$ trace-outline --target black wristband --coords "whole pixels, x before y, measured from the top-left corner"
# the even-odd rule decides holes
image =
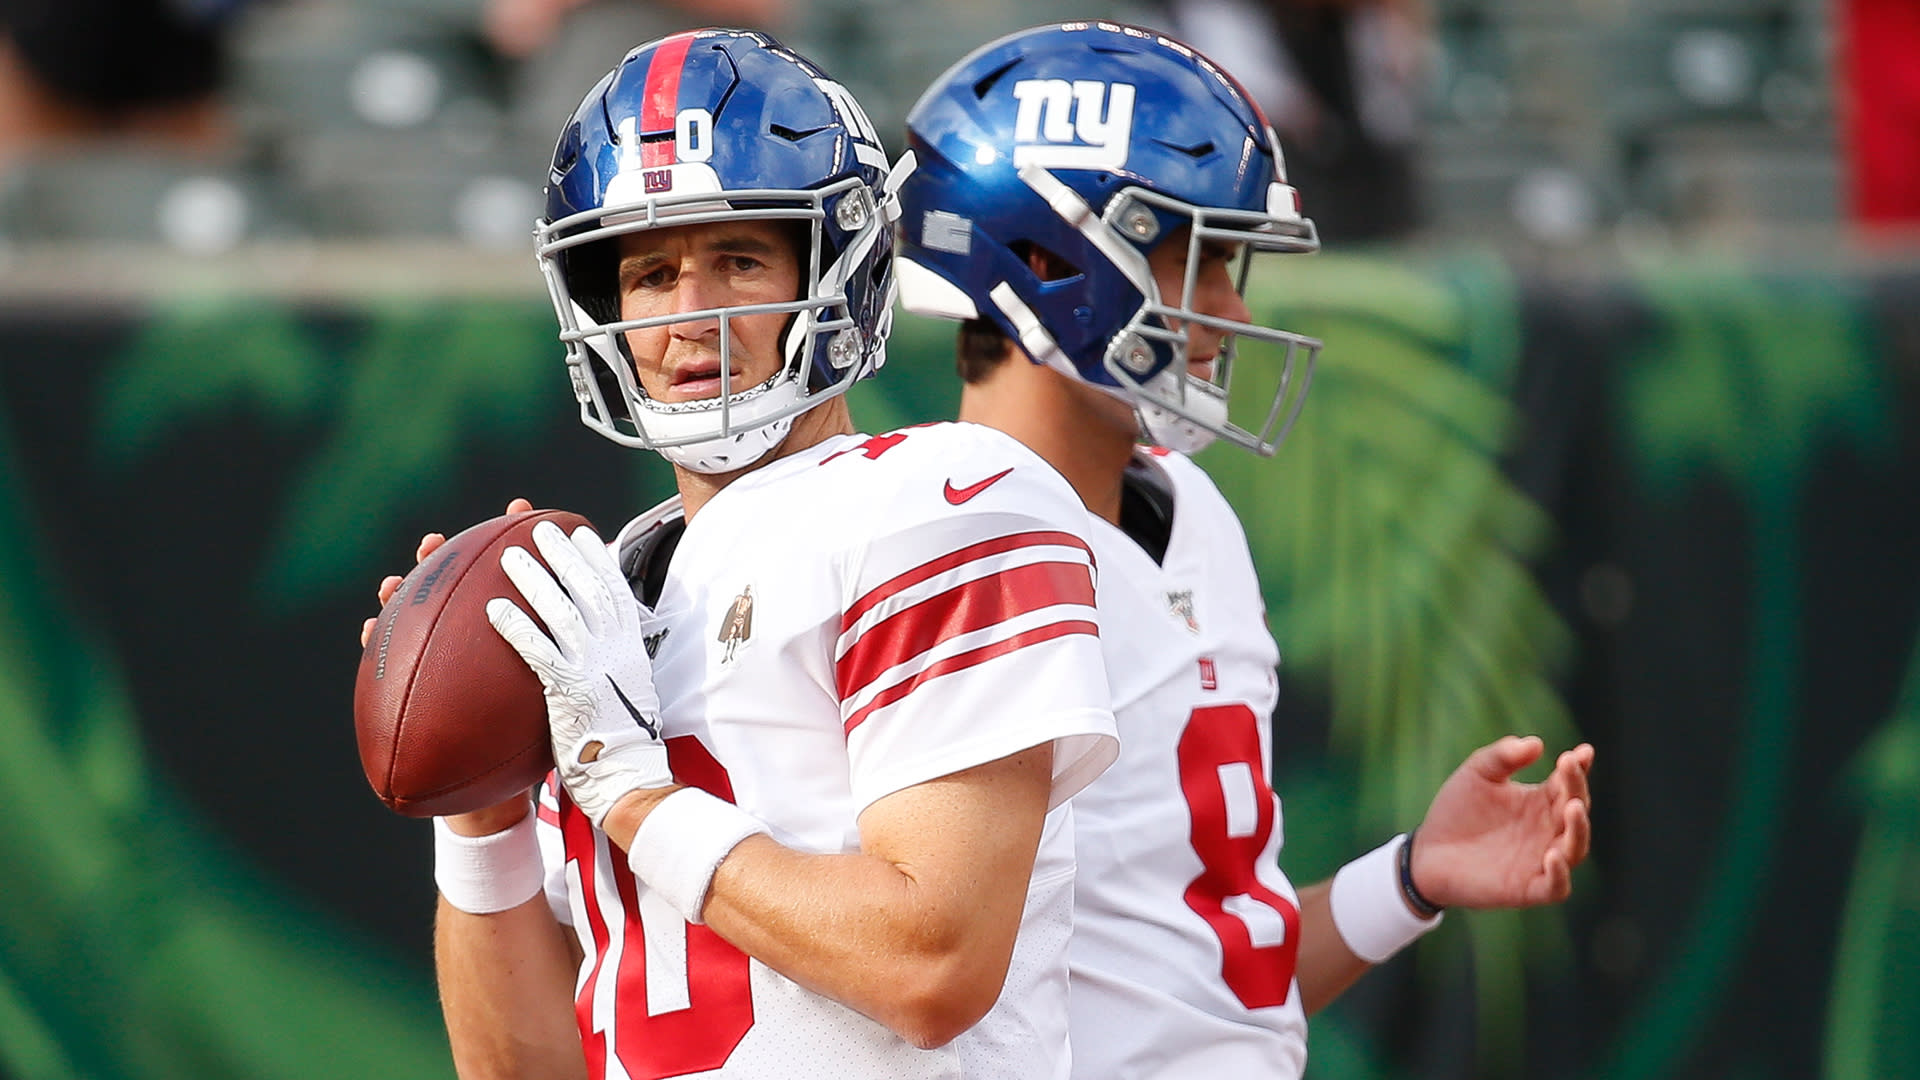
[[[1432,919],[1445,910],[1444,905],[1435,904],[1420,893],[1414,882],[1412,872],[1412,851],[1418,827],[1409,832],[1398,853],[1398,878],[1401,891],[1409,907],[1422,919]]]

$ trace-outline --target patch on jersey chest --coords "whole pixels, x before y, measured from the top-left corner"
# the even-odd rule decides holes
[[[1169,613],[1183,622],[1188,631],[1195,634],[1199,634],[1192,589],[1165,592]]]
[[[725,663],[733,661],[740,646],[747,642],[752,633],[753,611],[752,587],[749,583],[734,600],[721,624],[717,639],[725,649],[720,662]]]

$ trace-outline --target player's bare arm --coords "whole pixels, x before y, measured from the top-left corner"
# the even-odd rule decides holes
[[[554,917],[543,896],[537,896],[504,912],[481,915],[460,911],[442,897],[438,905],[435,924],[435,964],[441,1002],[456,1070],[463,1080],[487,1080],[532,1077],[563,1079],[587,1075],[570,998],[580,952]],[[464,836],[489,836],[514,826],[533,811],[524,799],[447,819],[451,829]]]
[[[861,851],[856,854],[810,854],[791,850],[762,835],[745,840],[719,865],[703,908],[706,923],[731,943],[795,981],[880,1021],[922,1049],[943,1045],[979,1020],[997,999],[1007,970],[1048,801],[1052,747],[1044,745],[895,793],[874,804],[860,818]],[[608,837],[625,850],[660,791],[630,795],[607,819]]]

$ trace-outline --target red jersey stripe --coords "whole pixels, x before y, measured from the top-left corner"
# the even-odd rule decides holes
[[[692,31],[663,40],[655,49],[648,67],[637,135],[673,129],[676,119],[681,78],[687,54],[697,35]],[[670,139],[648,141],[643,138],[641,145],[642,165],[650,167],[670,165],[675,161],[674,141]]]
[[[975,560],[1026,547],[1049,545],[1071,546],[1092,555],[1084,541],[1073,534],[1059,531],[1031,531],[1012,534],[973,544],[904,572],[868,591],[842,616],[841,627],[843,633],[858,622],[863,615],[892,596],[916,584]]]
[[[854,698],[882,673],[925,652],[952,637],[993,626],[1013,617],[1054,605],[1068,603],[1094,607],[1095,596],[1091,573],[1085,565],[1061,561],[1027,564],[961,584],[907,607],[870,626],[835,665],[841,700]]]
[[[924,683],[940,676],[962,670],[1013,652],[1025,646],[1075,634],[1098,636],[1097,625],[1090,621],[1071,620],[1044,625],[1003,640],[943,659],[914,676],[885,690],[847,719],[844,726],[849,734],[874,712],[904,698]]]

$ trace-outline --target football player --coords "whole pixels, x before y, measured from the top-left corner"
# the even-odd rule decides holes
[[[1542,785],[1511,779],[1544,751],[1538,738],[1506,737],[1473,753],[1440,789],[1420,827],[1345,865],[1330,881],[1296,889],[1278,867],[1282,816],[1269,777],[1277,656],[1243,530],[1224,498],[1187,455],[1218,438],[1271,454],[1295,417],[1320,342],[1254,322],[1242,298],[1248,262],[1317,250],[1317,236],[1287,180],[1273,132],[1238,83],[1194,50],[1150,30],[1104,23],[1069,23],[1025,30],[978,49],[935,82],[909,113],[899,271],[906,308],[960,322],[961,417],[1010,432],[1062,471],[1093,513],[1102,637],[1122,741],[1120,760],[1075,801],[1078,872],[1071,1014],[1075,1075],[1090,1078],[1299,1077],[1306,1061],[1306,1016],[1438,922],[1444,907],[1522,906],[1562,900],[1588,847],[1587,745],[1564,752]],[[1266,369],[1235,356],[1236,340],[1267,353]],[[1244,424],[1229,416],[1230,403],[1254,406]]]
[[[584,423],[616,442],[659,452],[674,464],[680,494],[631,521],[609,547],[588,530],[534,534],[551,572],[518,548],[502,560],[540,626],[511,597],[494,600],[488,614],[546,685],[557,770],[530,812],[526,799],[436,822],[437,961],[444,1011],[461,1075],[797,1078],[1065,1077],[1073,845],[1059,808],[1117,754],[1096,625],[1087,514],[1068,485],[1038,457],[1001,433],[970,425],[934,425],[869,437],[853,432],[842,391],[881,366],[893,298],[892,225],[898,212],[881,143],[854,99],[807,61],[756,32],[701,29],[638,47],[588,94],[558,140],[536,243]]]

